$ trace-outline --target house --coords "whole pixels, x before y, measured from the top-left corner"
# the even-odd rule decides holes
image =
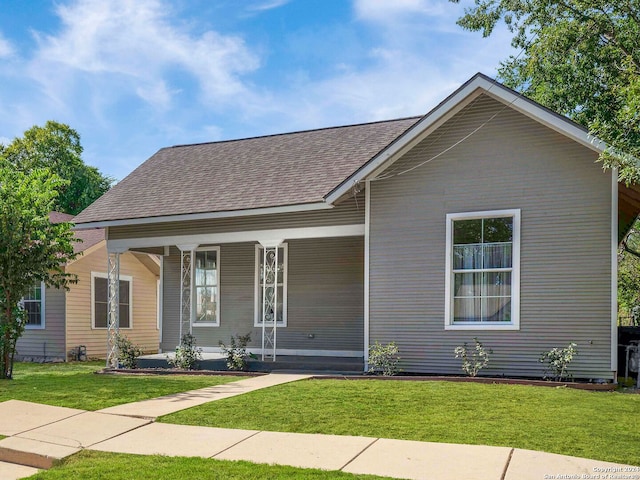
[[[461,373],[453,348],[477,338],[494,351],[485,374],[541,377],[544,368],[538,361],[543,351],[577,342],[579,353],[571,365],[574,377],[613,380],[616,375],[616,253],[618,239],[640,211],[637,192],[618,183],[616,172],[604,171],[596,159],[605,146],[576,124],[478,73],[425,116],[243,139],[163,148],[74,219],[80,229],[105,228],[111,266],[129,251],[161,255],[161,349],[172,352],[184,334],[191,333],[206,351],[215,351],[233,335],[252,333],[252,350],[275,362],[284,356],[355,359],[366,370],[370,344],[397,342],[404,371],[433,374]]]
[[[29,295],[23,300],[27,312],[27,323],[23,334],[17,343],[16,358],[21,360],[42,361],[63,361],[69,358],[72,351],[81,345],[85,347],[87,358],[106,358],[107,354],[107,271],[105,229],[100,229],[75,230],[75,236],[82,241],[74,244],[74,250],[80,255],[65,265],[65,271],[77,275],[78,283],[70,285],[69,291],[47,287],[43,284],[35,285]],[[159,263],[153,256],[131,252],[121,256],[121,268],[119,321],[122,333],[147,352],[157,352],[159,341],[157,310],[157,295],[159,280]],[[73,216],[52,211],[49,218],[53,222],[73,221]]]

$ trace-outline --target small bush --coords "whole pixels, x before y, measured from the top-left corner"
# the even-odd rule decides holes
[[[385,376],[392,376],[397,374],[401,370],[397,367],[400,359],[398,355],[399,350],[394,341],[386,345],[382,345],[377,340],[374,345],[369,347],[369,367],[368,372],[374,374],[381,374]]]
[[[571,379],[572,375],[568,373],[568,366],[572,359],[578,353],[577,348],[577,344],[572,342],[565,348],[554,348],[541,354],[539,361],[546,364],[546,368],[544,374],[544,379],[552,379],[558,381],[562,381],[566,379]]]
[[[226,346],[222,341],[218,342],[226,358],[226,365],[228,370],[241,371],[247,370],[249,358],[257,358],[256,356],[248,352],[246,348],[251,339],[251,334],[249,333],[245,335],[231,336],[230,346]]]
[[[176,349],[174,358],[167,356],[166,360],[172,367],[187,370],[192,370],[197,368],[198,362],[202,360],[202,349],[196,346],[196,339],[190,334],[186,334],[182,336],[180,345]]]
[[[142,349],[138,346],[132,343],[130,339],[124,335],[118,333],[116,337],[116,341],[118,352],[118,364],[127,369],[133,369],[137,368],[137,358],[143,353]],[[86,360],[86,353],[85,358]]]
[[[474,339],[475,345],[471,350],[466,342],[461,346],[454,348],[455,358],[462,358],[462,369],[469,377],[475,377],[481,369],[487,366],[489,362],[489,355],[493,353],[492,349],[486,349],[476,336]]]

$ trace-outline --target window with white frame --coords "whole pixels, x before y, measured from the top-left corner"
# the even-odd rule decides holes
[[[22,299],[24,308],[26,312],[26,320],[25,327],[28,329],[40,329],[45,327],[44,307],[45,291],[44,283],[38,282],[29,289],[28,294]]]
[[[519,329],[519,260],[520,238],[520,210],[502,210],[497,211],[451,214],[447,215],[446,289],[445,328],[452,329]]]
[[[219,326],[220,311],[219,268],[219,247],[211,247],[199,249],[195,252],[194,271],[194,290],[195,312],[192,322],[192,326]]]
[[[91,272],[92,284],[92,327],[96,329],[108,328],[108,281],[106,273],[96,272]],[[127,329],[132,328],[132,277],[123,275],[120,275],[119,282],[119,328]]]
[[[287,322],[287,278],[288,246],[286,243],[277,248],[277,263],[276,265],[275,249],[267,249],[267,273],[265,276],[265,267],[264,248],[260,245],[256,245],[255,294],[255,321],[254,326],[261,327],[265,317],[263,309],[263,298],[265,291],[267,299],[272,298],[274,287],[274,273],[276,280],[276,290],[277,298],[275,308],[271,305],[267,305],[266,315],[267,323],[273,322],[275,316],[278,326],[286,326]]]

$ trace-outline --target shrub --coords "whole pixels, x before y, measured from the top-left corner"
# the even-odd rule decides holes
[[[133,369],[137,368],[137,359],[143,352],[141,348],[133,343],[124,335],[118,333],[116,337],[116,343],[118,350],[118,364],[127,369]]]
[[[561,381],[572,378],[572,375],[568,373],[568,366],[572,359],[578,353],[577,348],[577,344],[572,342],[565,348],[554,348],[541,354],[539,361],[546,364],[544,375],[544,379],[552,379],[557,381]]]
[[[226,346],[222,341],[218,342],[226,358],[226,365],[229,370],[240,371],[247,371],[249,358],[257,358],[256,356],[248,352],[246,348],[251,339],[251,334],[249,333],[245,335],[231,336],[230,346]]]
[[[198,362],[202,360],[202,349],[196,346],[196,339],[190,334],[186,334],[182,336],[180,345],[176,349],[174,358],[167,356],[166,360],[172,367],[181,369],[190,370],[197,368]]]
[[[471,350],[466,342],[461,346],[454,348],[455,358],[462,358],[462,369],[468,376],[475,377],[482,368],[486,367],[489,362],[489,355],[493,353],[492,349],[486,349],[476,336],[474,338],[475,346]]]
[[[397,367],[400,359],[398,355],[399,350],[394,341],[386,345],[382,345],[377,340],[374,345],[369,347],[369,373],[377,374],[381,374],[385,376],[392,376],[397,374],[401,370]]]

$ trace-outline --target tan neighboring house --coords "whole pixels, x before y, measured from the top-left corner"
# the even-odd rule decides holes
[[[28,314],[27,326],[17,345],[16,357],[21,360],[40,361],[55,361],[68,360],[71,351],[81,345],[86,347],[87,358],[106,358],[107,287],[106,242],[104,229],[75,231],[76,237],[83,241],[75,244],[74,248],[79,254],[77,258],[66,265],[66,272],[77,275],[78,283],[71,285],[69,291],[47,288],[43,284],[35,286],[24,301]],[[120,258],[120,331],[147,353],[158,352],[159,336],[157,306],[160,267],[157,257],[138,253],[125,253]],[[55,223],[74,219],[71,215],[52,212],[51,221]]]

